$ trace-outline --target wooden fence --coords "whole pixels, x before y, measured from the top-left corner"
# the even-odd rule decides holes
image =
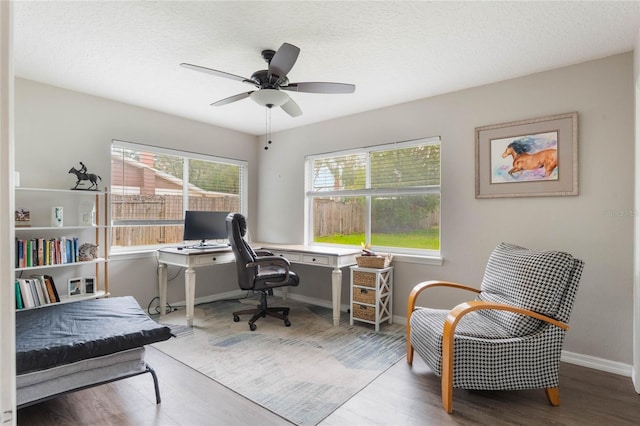
[[[316,199],[313,204],[314,224],[314,236],[328,236],[336,234],[346,235],[365,232],[365,207],[362,203],[352,202],[343,202],[326,199]],[[435,226],[439,226],[440,214],[440,209],[437,208],[427,213],[417,214],[411,218],[413,229],[429,229]],[[387,218],[380,218],[377,220],[387,220],[394,221],[393,217]]]
[[[183,220],[182,195],[124,195],[112,194],[112,220]],[[346,235],[365,232],[365,210],[363,204],[354,202],[342,202],[325,199],[316,199],[314,203],[314,236],[325,236],[339,234]],[[178,225],[114,226],[112,230],[112,245],[122,247],[178,243],[183,241],[183,224]],[[221,195],[197,197],[191,196],[189,202],[189,210],[227,211],[239,211],[239,199],[237,195]],[[428,229],[439,224],[440,213],[438,209],[415,217],[415,229]]]
[[[179,195],[127,195],[111,194],[112,221],[125,220],[183,220],[183,197]],[[172,243],[178,243],[183,241],[183,224],[176,225],[154,225],[114,226],[112,230],[112,246],[125,246],[123,247]],[[215,194],[205,196],[189,196],[189,210],[218,211],[239,211],[239,197],[235,195]]]

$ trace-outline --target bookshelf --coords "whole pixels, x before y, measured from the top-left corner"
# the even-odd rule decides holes
[[[107,191],[71,190],[40,188],[15,187],[15,220],[16,254],[15,276],[17,281],[34,279],[39,276],[48,276],[52,278],[59,298],[59,303],[68,303],[87,299],[105,297],[109,296],[108,281],[109,241],[110,232],[109,219],[109,199]],[[79,250],[85,242],[97,246],[95,255],[88,259],[82,256],[87,250]],[[43,308],[51,305],[46,297],[37,304],[31,303],[22,309]],[[71,295],[70,286],[77,284],[77,279],[81,279],[82,287],[78,295]],[[92,287],[93,293],[85,290]],[[43,291],[47,290],[47,285],[43,285]]]

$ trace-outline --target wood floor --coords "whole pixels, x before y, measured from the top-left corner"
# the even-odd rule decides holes
[[[412,367],[403,360],[395,365],[323,421],[320,425],[470,425],[474,424],[491,425],[640,425],[640,395],[635,393],[630,378],[564,363],[561,367],[560,391],[561,407],[550,407],[543,390],[498,392],[454,390],[454,413],[448,416],[441,407],[439,381],[417,356]],[[153,348],[147,348],[147,360],[157,372],[160,384],[162,403],[156,406],[151,375],[147,374],[59,397],[18,411],[18,425],[229,425],[291,425],[287,421],[250,401]]]

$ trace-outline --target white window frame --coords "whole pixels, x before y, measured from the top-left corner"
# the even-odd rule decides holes
[[[139,151],[145,151],[185,158],[187,166],[190,159],[224,163],[241,167],[240,180],[240,190],[239,199],[240,207],[239,212],[246,216],[248,207],[248,162],[244,160],[239,160],[193,152],[166,148],[149,145],[130,142],[114,139],[112,142],[110,152],[114,146]],[[111,241],[109,241],[111,254],[119,254],[131,252],[154,251],[162,247],[175,246],[177,243],[158,244],[141,246],[113,247]],[[188,169],[186,166],[183,170],[183,187],[182,191],[183,195],[183,210],[188,210],[188,194],[189,190],[188,173]],[[184,221],[174,221],[169,220],[161,222],[166,225],[177,224],[182,224]],[[111,228],[114,222],[109,211]],[[142,224],[146,221],[135,221]],[[154,224],[151,219],[148,224]]]
[[[346,190],[314,192],[312,187],[313,183],[313,161],[322,158],[343,156],[406,148],[429,144],[437,144],[441,146],[441,137],[437,136],[386,144],[359,148],[311,155],[305,157],[305,196],[304,219],[304,245],[343,247],[356,247],[339,244],[331,244],[314,242],[313,233],[313,199],[335,196],[355,197],[360,196],[366,197],[367,209],[368,213],[366,218],[365,231],[365,239],[370,242],[371,228],[371,196],[382,195],[403,195],[436,194],[440,195],[440,209],[442,205],[441,178],[439,185],[431,185],[418,188],[370,189],[370,163],[368,157],[366,168],[366,188],[357,190]],[[435,250],[404,248],[393,248],[394,252],[400,254],[427,256],[437,258],[441,258],[442,242],[442,219],[440,215],[440,233],[439,237],[440,249]],[[373,246],[372,249],[388,252],[388,247],[377,247]],[[442,149],[440,155],[440,164],[442,164]]]

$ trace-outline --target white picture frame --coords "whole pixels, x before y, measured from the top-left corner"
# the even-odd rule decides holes
[[[76,277],[68,279],[68,296],[71,297],[80,296],[84,294],[84,278],[80,277]]]

